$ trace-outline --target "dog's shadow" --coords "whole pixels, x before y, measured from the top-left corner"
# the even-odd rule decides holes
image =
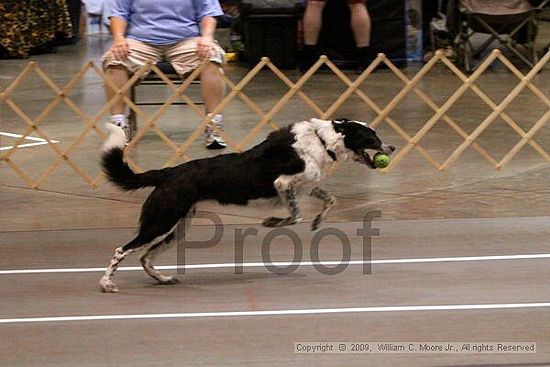
[[[269,272],[247,272],[245,269],[243,274],[209,274],[199,275],[175,274],[176,278],[181,282],[173,285],[165,285],[157,283],[151,284],[152,287],[178,287],[176,286],[185,287],[197,287],[213,285],[242,284],[252,283],[252,282],[265,279],[278,279],[301,278],[305,277],[307,275],[293,273],[280,275]]]

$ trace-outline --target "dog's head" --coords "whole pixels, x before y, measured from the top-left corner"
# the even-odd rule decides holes
[[[395,146],[386,144],[385,145],[377,135],[375,130],[367,125],[365,122],[350,120],[343,118],[339,118],[331,121],[335,131],[343,135],[344,139],[344,145],[348,152],[348,156],[352,156],[354,160],[367,166],[374,169],[375,167],[371,158],[367,151],[368,150],[384,153],[390,156],[395,150]]]

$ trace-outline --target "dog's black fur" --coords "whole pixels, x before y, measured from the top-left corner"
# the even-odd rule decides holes
[[[292,224],[301,220],[294,189],[305,183],[319,180],[324,172],[324,163],[317,165],[319,159],[329,161],[351,158],[374,169],[373,163],[365,148],[391,154],[395,148],[382,143],[373,129],[363,123],[344,119],[331,121],[314,120],[318,130],[310,128],[309,121],[294,124],[271,133],[265,141],[245,152],[220,155],[209,158],[195,160],[173,167],[139,173],[134,173],[123,160],[123,133],[111,125],[111,142],[107,143],[102,158],[102,166],[109,180],[123,190],[134,190],[150,186],[155,187],[143,205],[138,236],[124,246],[117,248],[109,268],[100,283],[104,292],[117,292],[116,287],[112,281],[112,275],[123,258],[130,253],[149,244],[149,250],[141,259],[145,271],[161,283],[174,283],[177,279],[164,276],[150,265],[150,260],[174,238],[173,232],[179,220],[186,217],[196,203],[205,200],[215,200],[222,204],[246,205],[250,200],[259,199],[279,198],[288,205],[291,216],[287,218],[267,218],[262,225],[271,227]],[[316,216],[312,224],[312,229],[316,229],[328,211],[334,204],[334,198],[317,186],[310,194],[324,202],[323,211]],[[306,174],[308,164],[322,175],[315,179]],[[308,139],[316,141],[300,141]]]
[[[178,204],[188,203],[192,204],[199,201],[208,200],[215,200],[222,204],[246,205],[249,200],[274,197],[278,195],[272,183],[281,175],[292,175],[303,171],[305,164],[291,147],[295,140],[289,126],[271,134],[263,143],[247,151],[240,153],[223,154],[213,157],[195,160],[173,167],[150,171],[140,174],[135,174],[122,160],[123,151],[119,148],[113,149],[102,157],[102,164],[108,179],[123,190],[133,190],[150,186],[157,187],[150,196],[163,195],[170,191],[178,197],[178,203],[165,203],[169,208]],[[174,206],[174,211],[179,211]]]

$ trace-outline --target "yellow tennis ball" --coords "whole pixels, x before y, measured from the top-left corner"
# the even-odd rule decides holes
[[[391,159],[388,155],[380,152],[377,152],[373,157],[373,162],[375,167],[378,168],[383,168],[387,167],[390,163]]]

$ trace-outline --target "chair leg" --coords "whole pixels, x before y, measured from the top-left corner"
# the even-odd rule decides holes
[[[130,109],[129,111],[128,120],[130,131],[130,139],[134,137],[136,135],[137,129],[137,116],[134,110]],[[135,105],[136,101],[136,98],[135,85],[133,85],[130,89],[130,99]]]
[[[435,40],[434,31],[435,33],[434,27],[432,22],[430,22],[429,27],[430,35],[429,33],[430,38],[430,42],[432,51],[435,52],[436,50]]]
[[[470,40],[471,34],[467,25],[464,25],[464,32],[462,42],[463,49],[464,65],[464,70],[468,73],[472,72],[473,68],[472,65],[474,50],[473,46]]]
[[[457,37],[455,41],[457,55],[457,59],[459,63],[459,67],[460,67],[466,72],[470,72],[470,63],[468,46],[469,42],[468,35],[468,27],[465,21],[461,20],[458,24]]]
[[[528,49],[533,65],[536,65],[538,62],[538,55],[536,49],[536,42],[537,28],[537,24],[531,22],[528,27]]]
[[[535,65],[537,64],[539,60],[536,48],[534,42],[533,43],[532,48],[533,64]]]
[[[473,69],[472,65],[473,57],[473,48],[471,42],[467,39],[464,44],[464,67],[466,72],[470,73]]]

